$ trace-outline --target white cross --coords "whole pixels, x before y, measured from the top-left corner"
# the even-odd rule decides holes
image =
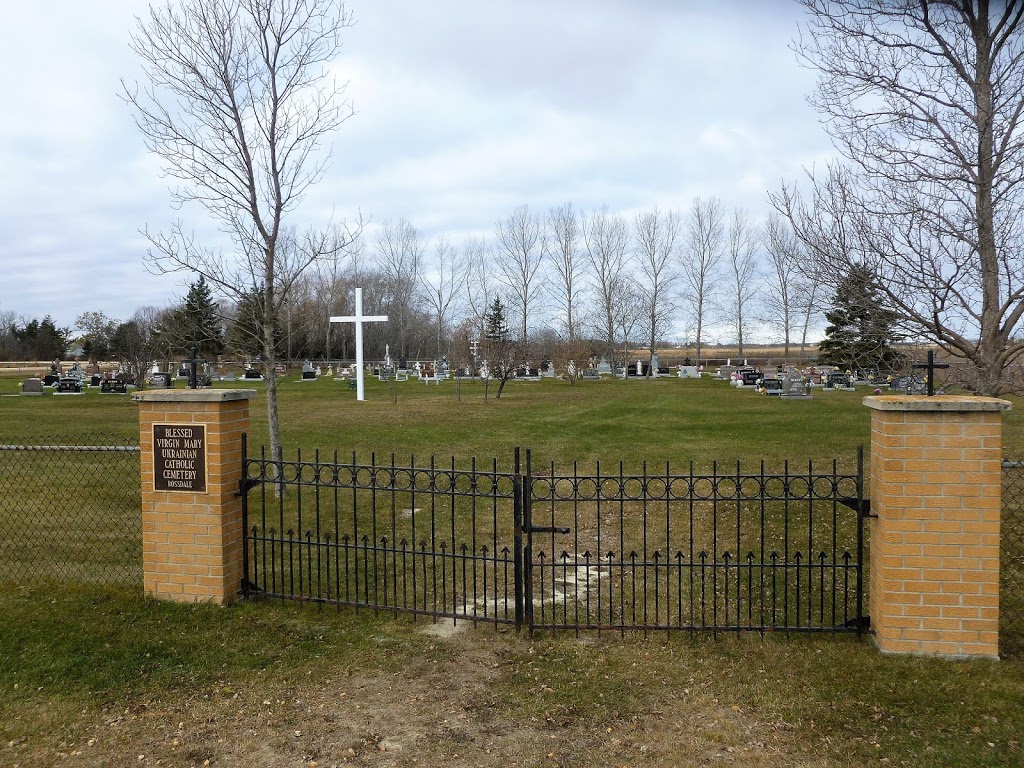
[[[363,347],[362,326],[364,322],[383,322],[389,320],[388,316],[364,316],[362,312],[362,288],[355,288],[355,314],[351,316],[333,316],[329,318],[330,323],[350,322],[355,323],[356,365],[357,400],[361,401],[365,400],[364,393],[363,368]]]

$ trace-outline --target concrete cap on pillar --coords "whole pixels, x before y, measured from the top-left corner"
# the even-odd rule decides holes
[[[163,389],[159,390],[149,390],[133,393],[131,397],[134,402],[224,402],[250,399],[257,394],[257,390],[243,389],[188,389],[172,390]]]
[[[888,411],[949,412],[997,412],[1011,409],[1012,404],[1008,401],[993,397],[946,395],[925,396],[921,395],[876,395],[863,398],[863,405],[873,410]]]

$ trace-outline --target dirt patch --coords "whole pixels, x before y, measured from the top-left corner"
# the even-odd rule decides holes
[[[469,630],[439,640],[449,652],[440,660],[419,658],[412,666],[388,673],[362,674],[336,668],[308,669],[291,681],[251,679],[241,685],[224,680],[213,689],[186,697],[140,702],[111,702],[99,712],[62,713],[63,725],[45,736],[0,744],[0,764],[74,766],[248,766],[255,768],[286,766],[419,766],[452,768],[456,766],[511,766],[728,765],[764,768],[833,765],[826,760],[801,753],[789,724],[763,721],[752,713],[720,704],[711,691],[669,687],[650,692],[638,714],[626,720],[593,723],[582,718],[555,719],[516,709],[501,692],[503,676],[510,674],[501,640],[485,630]],[[37,714],[56,720],[51,711]]]

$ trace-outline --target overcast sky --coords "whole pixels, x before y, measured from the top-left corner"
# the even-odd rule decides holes
[[[759,218],[767,212],[766,190],[832,155],[831,144],[805,100],[815,76],[799,66],[789,48],[802,12],[791,0],[355,0],[347,4],[356,19],[337,64],[357,113],[334,135],[331,168],[300,211],[304,223],[321,224],[362,213],[376,223],[404,216],[429,236],[444,234],[457,244],[468,233],[492,233],[495,221],[522,203],[541,210],[566,201],[586,210],[603,205],[628,214],[653,205],[684,210],[695,196],[719,196],[727,207],[743,207]],[[138,68],[127,42],[136,14],[146,10],[143,0],[51,0],[6,5],[0,32],[0,88],[5,97],[0,124],[0,311],[38,318],[48,314],[69,327],[80,312],[98,309],[121,321],[143,305],[165,306],[183,295],[188,276],[147,274],[140,228],[163,229],[177,217],[200,232],[210,228],[200,209],[173,210],[157,163],[146,151],[119,92],[120,80],[137,81]]]

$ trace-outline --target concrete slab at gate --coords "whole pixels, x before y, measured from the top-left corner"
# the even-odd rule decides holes
[[[140,406],[140,428],[144,590],[151,596],[174,601],[227,603],[239,593],[243,572],[243,550],[244,542],[239,485],[242,475],[241,435],[249,428],[249,399],[256,393],[252,390],[199,389],[195,390],[157,390],[134,393],[132,397]]]

